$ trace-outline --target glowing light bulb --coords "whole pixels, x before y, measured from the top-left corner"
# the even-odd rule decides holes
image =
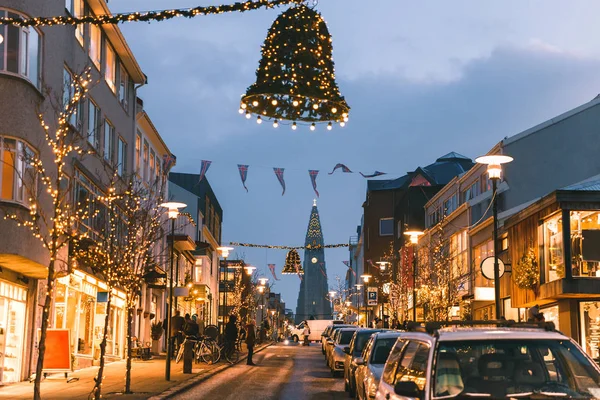
[[[348,117],[345,117],[343,118],[344,122],[348,122]]]
[[[297,125],[296,122],[294,122],[291,127],[293,129],[291,130],[295,130],[297,129]]]
[[[256,122],[258,123],[256,124],[261,124],[262,122],[262,118],[259,116],[258,115]]]
[[[342,116],[342,117],[346,117],[349,115],[347,113],[343,113]]]
[[[273,99],[271,102],[272,105],[275,106],[279,103],[278,102],[276,99]]]
[[[312,131],[315,131],[316,127],[315,123],[312,123],[310,127],[311,132]]]
[[[258,106],[258,104],[259,104],[257,100],[254,100],[252,104],[254,107]]]
[[[344,127],[345,126],[345,122],[343,121],[341,122],[340,123],[340,127]]]
[[[319,106],[318,104],[313,104],[313,109],[316,110],[320,107]]]
[[[241,107],[238,112],[241,114],[245,113],[244,112],[244,111]]]
[[[248,106],[244,103],[241,103],[241,109],[246,109],[247,107]]]
[[[337,108],[336,107],[332,107],[331,111],[333,112],[331,113],[336,113],[337,112]]]
[[[245,115],[246,118],[249,119],[251,118],[251,113],[247,111]]]
[[[332,124],[330,121],[327,126],[327,130],[332,130]]]
[[[273,123],[273,127],[276,128],[279,126],[278,120],[275,120]]]
[[[297,107],[299,104],[300,103],[296,100],[295,99],[292,103],[294,107]]]

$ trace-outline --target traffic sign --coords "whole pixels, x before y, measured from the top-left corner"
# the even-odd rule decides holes
[[[378,291],[376,287],[368,287],[367,290],[367,305],[370,306],[376,306],[378,303]]]

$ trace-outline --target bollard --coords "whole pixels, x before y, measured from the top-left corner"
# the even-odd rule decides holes
[[[192,372],[192,368],[194,356],[193,348],[194,346],[194,342],[192,341],[186,341],[184,345],[183,364],[183,373],[186,374],[191,374]]]

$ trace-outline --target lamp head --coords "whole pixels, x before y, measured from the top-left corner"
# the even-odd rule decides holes
[[[365,274],[361,275],[361,277],[365,283],[368,283],[370,278],[373,277],[369,274]]]
[[[409,236],[411,244],[417,244],[419,236],[423,235],[425,233],[424,232],[416,230],[410,230],[403,233],[408,236]]]
[[[260,285],[265,286],[266,284],[269,280],[268,278],[262,277],[257,280],[260,282]]]
[[[378,264],[381,271],[385,271],[386,268],[389,263],[390,262],[384,261],[379,261],[375,263]]]
[[[500,179],[502,171],[501,165],[513,161],[512,157],[504,155],[489,155],[476,158],[475,162],[487,165],[487,171],[490,179]]]
[[[247,265],[243,268],[246,270],[247,275],[252,275],[253,271],[257,268],[251,265]]]
[[[168,202],[160,204],[161,207],[169,209],[168,210],[168,218],[171,219],[176,219],[179,215],[179,210],[180,208],[184,208],[188,205],[187,204],[179,202]]]
[[[226,259],[229,255],[230,252],[234,250],[234,248],[233,247],[221,246],[223,247],[218,247],[217,250],[220,253],[222,257]]]
[[[335,291],[331,291],[330,290],[329,295],[331,298],[336,297],[334,296],[338,293]]]
[[[263,285],[259,286],[257,287],[259,288],[257,288],[260,294],[263,294],[265,290],[265,286],[261,286]]]

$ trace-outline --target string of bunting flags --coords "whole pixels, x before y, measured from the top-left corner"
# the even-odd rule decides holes
[[[12,25],[24,27],[31,26],[78,25],[88,23],[96,25],[115,24],[129,22],[140,22],[163,21],[178,17],[192,18],[200,16],[230,12],[242,12],[266,8],[267,9],[290,4],[302,4],[303,0],[248,0],[244,2],[238,2],[216,6],[201,6],[190,8],[164,10],[141,12],[120,13],[100,15],[73,16],[67,15],[43,17],[4,17],[0,18],[0,25]]]
[[[279,249],[290,250],[292,249],[297,250],[308,249],[335,248],[340,248],[349,246],[350,245],[345,243],[343,244],[317,245],[311,245],[309,244],[305,246],[291,246],[269,245],[254,244],[246,243],[231,242],[229,243],[231,246],[244,247],[256,248]]]
[[[246,186],[246,182],[250,165],[244,164],[237,164],[237,166],[241,181],[244,189],[248,192],[248,187]],[[282,188],[282,196],[285,194],[286,186],[284,175],[285,168],[273,167],[273,170]],[[308,170],[311,183],[316,196],[319,197],[319,193],[317,187],[317,182],[316,180],[320,170]],[[200,172],[199,177],[199,181],[203,180],[207,172],[213,161],[205,160],[201,160]],[[344,164],[338,163],[328,175],[332,175],[336,170],[340,169],[344,173],[354,173]],[[360,175],[366,178],[371,178],[387,174],[384,172],[376,171],[371,174],[366,174],[360,171]]]

